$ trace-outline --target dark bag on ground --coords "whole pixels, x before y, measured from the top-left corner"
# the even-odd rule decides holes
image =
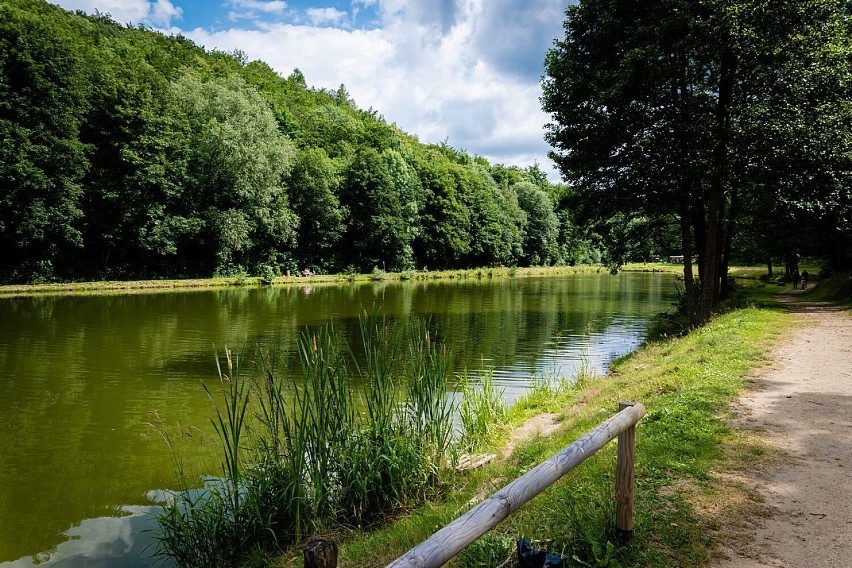
[[[517,543],[517,549],[520,568],[564,568],[563,560],[561,556],[545,551],[533,549],[529,539],[520,539]]]

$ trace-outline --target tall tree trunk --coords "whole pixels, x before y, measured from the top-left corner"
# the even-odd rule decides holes
[[[683,256],[684,296],[684,307],[691,326],[696,324],[696,289],[692,263],[693,251],[693,235],[691,230],[692,218],[692,209],[690,203],[690,190],[692,182],[688,161],[689,146],[687,138],[687,133],[690,122],[690,106],[687,75],[688,65],[688,60],[685,53],[678,53],[675,57],[677,72],[677,80],[672,82],[671,93],[677,112],[679,138],[678,143],[678,166],[679,172],[678,189],[681,201],[679,209],[679,216],[681,232],[681,252]]]
[[[799,270],[798,263],[798,255],[796,250],[792,245],[788,245],[785,254],[785,281],[794,281],[798,279]]]
[[[714,146],[707,215],[707,229],[705,250],[703,282],[700,309],[700,322],[704,323],[710,320],[717,300],[717,285],[721,260],[720,235],[724,202],[724,184],[728,161],[728,147],[730,124],[730,109],[732,100],[736,63],[736,59],[730,45],[732,40],[728,34],[723,34],[720,62],[718,97],[716,111],[716,141]]]
[[[696,309],[696,294],[692,260],[693,253],[692,242],[692,236],[690,219],[689,196],[685,189],[680,215],[681,239],[682,244],[681,249],[683,253],[685,309],[691,325],[695,325]]]
[[[719,235],[720,231],[721,211],[723,203],[723,190],[721,180],[716,180],[717,175],[714,171],[711,182],[710,195],[708,210],[706,243],[703,260],[702,288],[700,310],[700,323],[705,323],[711,319],[717,296],[717,283],[720,259]]]
[[[733,237],[734,235],[739,205],[739,197],[738,192],[732,191],[727,225],[724,240],[723,252],[720,277],[721,295],[722,298],[727,298],[731,290],[728,284],[728,276]]]
[[[704,258],[706,246],[706,221],[704,204],[701,199],[696,199],[694,203],[690,201],[692,203],[691,208],[692,221],[695,249],[698,255],[698,273],[699,283],[703,283],[704,279],[704,269],[705,263]]]
[[[792,254],[788,246],[785,252],[785,280],[790,281],[793,273],[792,264]]]

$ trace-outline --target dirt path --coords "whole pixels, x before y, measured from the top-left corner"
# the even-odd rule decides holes
[[[798,293],[783,294],[782,298],[802,324],[776,354],[776,364],[755,379],[756,387],[741,397],[737,427],[756,430],[760,436],[786,453],[788,458],[768,471],[754,473],[745,481],[762,495],[773,513],[748,532],[746,539],[737,538],[722,550],[729,559],[714,564],[721,567],[852,567],[852,317],[848,311],[816,304],[797,301]]]

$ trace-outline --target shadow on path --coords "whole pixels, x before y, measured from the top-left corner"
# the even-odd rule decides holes
[[[776,351],[774,366],[754,378],[754,388],[742,395],[740,402],[743,416],[735,427],[754,432],[769,444],[782,450],[788,459],[772,470],[748,472],[746,483],[757,490],[774,513],[748,534],[746,541],[725,550],[731,557],[718,564],[725,567],[747,567],[850,566],[852,555],[852,509],[847,498],[852,492],[852,319],[847,308],[805,300],[807,291],[789,290],[778,295],[779,302],[791,312],[802,315],[801,324],[790,334],[790,340]]]

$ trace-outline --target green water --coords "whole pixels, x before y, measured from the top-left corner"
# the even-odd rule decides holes
[[[216,444],[209,436],[210,405],[201,389],[201,380],[217,380],[214,349],[264,343],[292,351],[301,330],[333,320],[338,330],[350,336],[357,330],[358,312],[375,307],[392,319],[426,315],[453,352],[455,370],[491,368],[510,400],[523,391],[532,374],[571,374],[583,359],[599,369],[641,343],[651,316],[670,307],[674,292],[673,277],[657,274],[597,274],[544,278],[304,286],[114,295],[0,298],[0,542],[0,566],[149,566],[153,562],[140,552],[148,543],[154,492],[174,486],[174,467],[164,442],[146,423],[154,420],[154,410],[194,461],[190,466],[204,468],[202,456]]]

